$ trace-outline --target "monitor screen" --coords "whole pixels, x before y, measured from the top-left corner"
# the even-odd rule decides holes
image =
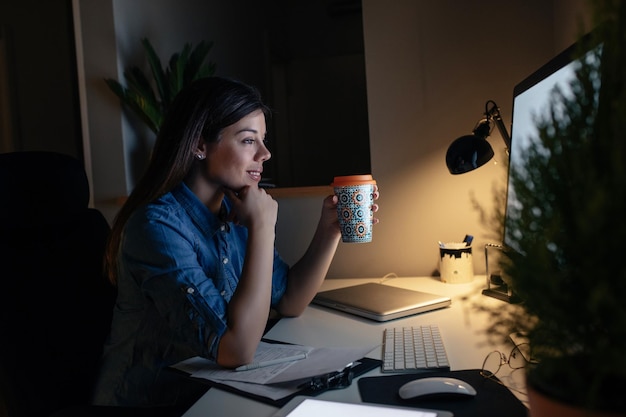
[[[550,100],[554,89],[558,87],[566,98],[572,95],[570,84],[575,78],[575,72],[580,60],[575,58],[581,44],[577,43],[571,46],[553,58],[544,65],[516,85],[513,92],[513,106],[511,130],[511,147],[509,151],[509,172],[520,164],[530,144],[538,138],[537,119],[548,116],[550,109]],[[511,185],[511,177],[509,174],[507,193],[503,242],[508,248],[512,246],[511,235],[512,231],[507,227],[507,223],[512,213],[516,212],[515,208],[521,208]],[[595,49],[588,43],[589,35],[580,42],[586,42],[590,45],[584,59],[591,59]]]

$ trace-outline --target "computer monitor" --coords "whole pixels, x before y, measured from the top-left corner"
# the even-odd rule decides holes
[[[570,46],[520,82],[514,86],[511,132],[511,146],[509,150],[509,175],[507,189],[506,205],[503,242],[505,247],[513,247],[512,233],[520,233],[519,229],[514,231],[506,227],[511,215],[516,212],[515,207],[520,208],[511,184],[511,170],[519,166],[531,142],[538,137],[537,119],[549,115],[550,107],[550,100],[553,91],[557,86],[566,97],[571,96],[572,92],[570,84],[575,78],[575,71],[581,59],[593,59],[595,50],[602,47],[592,43],[591,35],[587,35],[578,42]],[[580,50],[587,51],[581,58]]]
[[[511,143],[509,151],[509,174],[507,188],[503,243],[504,248],[516,249],[512,233],[523,233],[518,229],[506,227],[520,211],[521,207],[513,189],[511,171],[517,168],[522,163],[531,143],[537,143],[538,136],[537,123],[538,119],[549,115],[552,93],[557,86],[566,97],[572,94],[570,83],[575,79],[576,71],[581,59],[590,59],[595,56],[593,52],[601,47],[592,43],[593,35],[589,34],[554,57],[513,87],[513,106],[511,128]],[[510,302],[517,302],[517,298],[508,285],[499,275],[490,275],[487,265],[488,283],[487,288],[483,290],[483,294]],[[588,51],[581,58],[581,51]],[[500,245],[487,245],[494,248]],[[486,246],[485,252],[487,256],[488,251]]]

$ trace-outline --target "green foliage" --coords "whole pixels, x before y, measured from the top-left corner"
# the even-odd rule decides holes
[[[523,302],[508,315],[495,313],[492,332],[504,335],[520,330],[528,334],[534,355],[541,363],[529,372],[529,378],[537,386],[566,401],[593,408],[626,409],[626,400],[623,393],[626,389],[626,259],[624,240],[626,228],[626,82],[626,4],[612,0],[598,0],[593,3],[597,25],[592,37],[602,44],[602,60],[597,56],[581,65],[572,84],[573,96],[565,96],[559,91],[553,92],[550,115],[536,120],[538,134],[519,168],[511,167],[512,187],[520,203],[519,208],[510,212],[507,227],[513,234],[511,249],[505,251],[500,265]]]
[[[174,98],[182,88],[197,79],[212,76],[216,70],[213,62],[204,63],[213,44],[212,42],[201,41],[193,50],[191,44],[186,43],[182,51],[171,56],[168,66],[164,69],[157,55],[149,41],[144,38],[142,44],[146,53],[152,76],[152,83],[142,70],[134,66],[127,69],[124,74],[128,87],[122,86],[117,80],[105,78],[105,82],[122,103],[132,110],[154,133],[158,134],[165,114]],[[153,89],[153,84],[156,88],[156,93]]]

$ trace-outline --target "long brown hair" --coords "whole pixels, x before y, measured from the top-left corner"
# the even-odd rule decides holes
[[[209,77],[195,81],[179,93],[168,110],[163,124],[156,140],[149,164],[145,172],[114,219],[105,254],[104,265],[106,275],[113,284],[117,283],[118,268],[117,264],[125,225],[132,214],[140,207],[155,200],[173,189],[189,174],[194,162],[194,152],[202,138],[209,142],[215,142],[224,128],[233,124],[254,111],[261,109],[267,117],[270,113],[269,108],[263,103],[258,90],[253,87],[231,79],[216,77]]]

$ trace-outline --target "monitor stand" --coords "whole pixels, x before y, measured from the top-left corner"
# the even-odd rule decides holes
[[[511,303],[518,303],[521,301],[512,291],[509,287],[506,282],[504,282],[500,276],[496,275],[491,275],[488,280],[488,287],[482,291],[482,294],[488,296],[502,300]]]
[[[493,249],[502,250],[502,245],[498,244],[487,243],[485,246],[485,256],[487,280],[487,288],[482,290],[482,294],[488,296],[510,303],[518,303],[521,301],[518,296],[515,295],[510,287],[500,275],[490,273],[489,256],[489,249]]]

